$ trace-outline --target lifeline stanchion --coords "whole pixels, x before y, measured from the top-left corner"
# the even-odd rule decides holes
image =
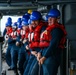
[[[42,74],[41,73],[41,64],[39,62],[39,68],[38,75]]]
[[[0,37],[0,75],[3,75],[1,74],[2,68],[2,51],[1,46],[3,45],[1,45],[3,41],[3,37],[1,35]]]
[[[3,75],[1,74],[2,68],[2,59],[1,56],[2,58],[1,53],[1,42],[0,44],[0,75]]]

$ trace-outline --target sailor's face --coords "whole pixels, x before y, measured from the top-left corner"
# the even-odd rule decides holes
[[[23,26],[22,29],[25,30],[29,27],[27,26]]]
[[[48,20],[48,25],[52,25],[56,23],[57,23],[57,18],[55,18],[49,17]]]
[[[35,28],[37,25],[38,27],[39,21],[37,20],[35,20],[31,22],[32,26]]]

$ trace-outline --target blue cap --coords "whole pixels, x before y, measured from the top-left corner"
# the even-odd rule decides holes
[[[10,16],[9,18],[8,16],[7,21],[5,25],[7,26],[11,26],[12,24],[12,20]]]
[[[30,17],[30,14],[28,13],[26,13],[24,14]]]
[[[49,17],[58,18],[60,17],[60,11],[58,9],[54,8],[50,10],[47,16],[49,19]]]
[[[10,22],[6,22],[5,26],[6,24],[6,28],[7,26],[11,26],[12,23]]]
[[[29,25],[28,20],[29,19],[25,19],[23,20],[21,25],[24,26],[25,26]]]
[[[22,26],[20,25],[17,27],[20,29],[22,29]]]
[[[17,22],[14,22],[12,26],[13,28],[17,28]]]
[[[20,18],[18,18],[17,23],[18,26],[21,25],[22,19]]]
[[[9,17],[8,16],[7,21],[11,21],[12,23],[12,19],[13,18]]]
[[[18,18],[17,22],[21,22],[21,18]]]
[[[31,17],[27,15],[23,15],[22,17],[22,21],[25,19],[29,19]]]
[[[39,20],[42,19],[41,13],[37,11],[33,11],[31,15],[30,14],[30,19],[31,21],[35,20]]]

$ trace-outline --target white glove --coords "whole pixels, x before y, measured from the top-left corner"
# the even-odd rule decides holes
[[[30,49],[28,45],[26,45],[25,49],[26,47],[26,50],[29,50]]]
[[[16,42],[16,46],[19,46],[19,42]]]
[[[38,55],[36,51],[31,51],[31,55],[32,53],[36,58],[37,56]]]
[[[23,41],[23,44],[27,42],[27,40],[25,38]]]

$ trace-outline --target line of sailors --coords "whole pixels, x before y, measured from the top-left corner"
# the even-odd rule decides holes
[[[12,22],[12,19],[10,17],[7,19],[6,28],[6,33],[4,33],[5,37],[5,40],[9,41],[8,42],[8,47],[6,51],[6,62],[10,68],[7,70],[14,70],[15,74],[18,75],[19,75],[17,70],[19,70],[20,74],[21,75],[57,75],[58,68],[60,64],[61,58],[61,53],[64,48],[64,46],[66,39],[66,32],[65,27],[61,24],[59,23],[60,15],[60,11],[58,9],[54,8],[50,10],[46,17],[47,18],[47,22],[43,22],[42,19],[41,13],[37,11],[32,11],[32,13],[31,14],[27,13],[26,14],[21,17],[23,18],[18,18],[18,21],[16,22],[11,26]]]

